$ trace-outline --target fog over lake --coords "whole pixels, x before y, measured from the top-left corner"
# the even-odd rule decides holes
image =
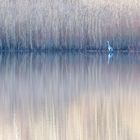
[[[140,61],[140,0],[0,0],[0,140],[140,140]]]

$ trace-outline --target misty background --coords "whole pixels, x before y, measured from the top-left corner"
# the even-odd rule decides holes
[[[140,4],[139,0],[4,0],[0,0],[0,48],[3,49],[56,49],[106,49],[105,45],[108,39],[114,48],[119,49],[139,50],[140,46],[140,40],[139,42],[140,34]]]

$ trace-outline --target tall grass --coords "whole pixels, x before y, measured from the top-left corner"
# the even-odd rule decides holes
[[[68,49],[73,48],[81,49],[92,48],[104,48],[106,40],[109,40],[115,48],[122,48],[127,47],[131,49],[138,48],[140,45],[139,37],[140,39],[140,5],[139,0],[4,0],[0,0],[0,48],[5,49],[14,49],[25,48],[29,49],[42,48],[64,48]]]

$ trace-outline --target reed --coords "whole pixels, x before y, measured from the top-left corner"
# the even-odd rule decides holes
[[[139,35],[140,27],[140,5],[139,0],[4,0],[0,0],[0,48],[3,49],[51,49],[55,48],[60,49],[88,49],[86,48],[95,49],[104,49],[105,43],[108,39],[114,47],[118,49],[122,48],[137,49],[140,47]]]

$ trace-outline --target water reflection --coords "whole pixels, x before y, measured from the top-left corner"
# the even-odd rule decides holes
[[[140,136],[140,104],[139,100],[140,86],[139,87],[140,79],[140,58],[138,54],[116,54],[113,56],[113,60],[108,66],[108,54],[56,54],[49,54],[1,54],[0,57],[0,139],[3,140],[76,140],[134,140],[139,140]]]
[[[108,53],[108,64],[110,64],[111,59],[112,61],[113,54],[114,53]]]

